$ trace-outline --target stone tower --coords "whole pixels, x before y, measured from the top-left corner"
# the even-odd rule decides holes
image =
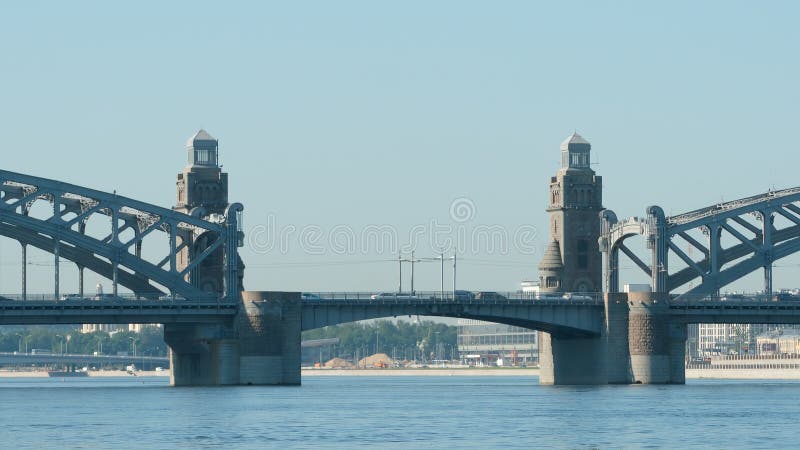
[[[550,216],[549,232],[550,240],[539,266],[541,293],[568,292],[600,292],[602,288],[602,260],[598,245],[600,230],[600,221],[599,214],[602,209],[602,179],[590,168],[590,143],[574,132],[561,145],[561,168],[550,180],[548,212]]]
[[[224,215],[228,203],[228,174],[223,172],[219,166],[218,149],[218,141],[202,128],[186,142],[188,162],[186,167],[177,176],[177,203],[173,210],[205,217],[213,214]],[[222,293],[224,286],[223,279],[224,269],[223,248],[218,248],[197,267],[189,276],[189,282],[205,291]],[[187,266],[194,255],[203,251],[209,245],[204,235],[196,236],[178,235],[193,242],[178,253],[177,267],[180,271]]]

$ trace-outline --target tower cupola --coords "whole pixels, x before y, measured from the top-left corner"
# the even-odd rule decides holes
[[[218,168],[218,141],[202,128],[188,140],[186,145],[187,149],[188,167],[203,167]]]
[[[561,151],[561,169],[590,169],[590,156],[591,144],[575,132],[561,143],[560,149]]]

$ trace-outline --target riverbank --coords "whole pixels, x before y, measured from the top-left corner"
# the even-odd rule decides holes
[[[325,376],[458,376],[540,376],[539,368],[458,368],[443,369],[437,368],[407,369],[336,369],[302,368],[302,377]],[[764,380],[800,380],[800,369],[686,369],[686,379],[741,379]]]
[[[539,376],[539,369],[533,368],[432,368],[376,369],[340,369],[318,368],[303,368],[301,372],[303,377],[308,376]]]
[[[800,380],[800,369],[686,369],[686,379],[742,379],[765,380]]]
[[[87,372],[87,377],[138,377],[142,376],[149,377],[156,376],[160,377],[164,376],[169,377],[169,372],[168,370],[156,372],[157,371],[137,371],[134,375],[122,370],[112,370],[110,371],[91,371]],[[46,378],[50,377],[47,371],[0,371],[0,378],[20,378],[24,377],[41,378]]]
[[[435,368],[401,369],[335,369],[303,368],[301,372],[303,377],[329,376],[386,376],[390,377],[417,376],[540,376],[540,369],[532,368]],[[800,369],[686,369],[686,379],[741,379],[764,380],[800,380]],[[153,371],[139,371],[133,376],[125,371],[92,371],[87,373],[87,377],[168,377],[170,373],[166,370],[157,372]],[[50,375],[45,371],[0,371],[0,378],[46,378]]]

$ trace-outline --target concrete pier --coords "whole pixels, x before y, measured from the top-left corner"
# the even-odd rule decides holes
[[[624,293],[608,293],[604,294],[605,308],[607,353],[608,359],[607,372],[609,384],[631,384],[633,377],[631,367],[631,362],[629,344],[629,310],[628,295]]]
[[[238,383],[238,348],[232,327],[228,326],[204,324],[199,325],[191,324],[166,324],[164,331],[165,342],[169,345],[170,350],[169,354],[171,371],[170,378],[170,384],[174,386],[191,386],[232,385]]]
[[[171,386],[268,385],[300,385],[301,306],[300,293],[278,292],[244,291],[242,295],[242,307],[232,323],[225,325],[203,324],[166,324],[164,333],[166,343],[170,346]]]
[[[563,337],[552,336],[548,333],[540,332],[539,336],[540,356],[540,384],[549,385],[595,385],[607,383],[606,367],[607,363],[606,344],[605,338],[600,336],[591,338]]]
[[[687,325],[682,323],[669,323],[669,340],[670,362],[670,384],[685,384],[686,374],[686,352],[687,330]]]
[[[282,292],[246,291],[242,294],[244,306],[236,320],[240,351],[240,362],[239,383],[249,385],[299,385],[301,381],[300,363],[301,347],[301,301],[299,292]]]

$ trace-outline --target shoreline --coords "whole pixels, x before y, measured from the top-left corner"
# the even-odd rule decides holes
[[[111,371],[93,371],[87,372],[87,376],[50,376],[47,371],[0,371],[0,378],[82,378],[105,377],[129,377],[133,378],[138,377],[169,377],[170,373],[168,370],[159,372],[153,371],[137,371],[134,376],[126,371],[120,370],[113,370]]]
[[[323,376],[342,377],[389,377],[432,376],[436,377],[449,376],[539,376],[541,371],[537,368],[433,368],[381,369],[377,368],[355,369],[301,368],[301,377],[318,377]],[[800,380],[800,369],[686,369],[686,379],[731,379],[754,380]],[[74,378],[127,377],[131,378],[142,377],[169,377],[169,370],[159,372],[151,371],[139,371],[134,375],[121,370],[115,371],[98,371],[88,372],[86,377],[80,376]],[[0,371],[0,378],[73,378],[69,376],[49,376],[48,371]]]
[[[341,369],[319,368],[301,368],[301,376],[420,376],[530,376],[539,376],[539,369],[535,368],[419,368],[397,369],[382,369],[378,368],[370,369]]]

